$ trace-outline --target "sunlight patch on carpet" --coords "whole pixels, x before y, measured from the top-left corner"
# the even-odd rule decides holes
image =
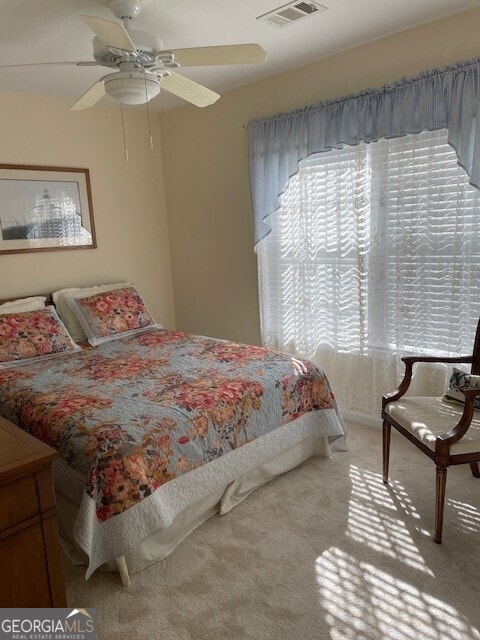
[[[369,640],[373,637],[385,640],[467,640],[480,640],[480,630],[469,625],[458,610],[430,593],[428,589],[421,591],[416,587],[389,574],[372,564],[361,561],[337,547],[330,547],[316,561],[316,577],[321,597],[321,603],[326,612],[325,619],[329,626],[332,640]],[[434,579],[426,579],[434,589]]]
[[[420,517],[403,487],[397,482],[392,482],[390,487],[385,486],[380,475],[351,464],[350,469],[350,478],[352,485],[351,497],[349,501],[347,537],[366,545],[373,550],[387,555],[398,560],[411,567],[433,575],[424,560],[407,527],[405,518],[409,519],[418,529],[418,521]]]
[[[467,533],[476,533],[480,532],[480,513],[473,505],[462,502],[458,500],[448,499],[447,504],[452,506],[456,512],[456,525],[462,530]]]

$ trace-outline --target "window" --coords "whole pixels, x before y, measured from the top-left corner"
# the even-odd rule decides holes
[[[271,216],[272,232],[258,246],[262,328],[265,343],[312,357],[321,350],[364,356],[409,352],[470,353],[480,308],[480,192],[468,184],[468,175],[458,166],[456,152],[448,145],[445,129],[349,147],[312,156],[301,162],[299,173],[292,177],[282,200],[281,209]]]

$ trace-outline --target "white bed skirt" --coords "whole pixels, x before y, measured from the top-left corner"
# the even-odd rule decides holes
[[[313,456],[329,457],[330,453],[329,437],[322,436],[305,439],[247,472],[239,478],[205,496],[178,513],[171,524],[146,540],[132,551],[101,566],[101,571],[119,571],[124,584],[128,586],[130,582],[129,575],[165,558],[192,532],[209,518],[217,513],[224,515],[250,495],[254,491],[274,478],[296,467],[304,461]],[[76,544],[73,533],[73,528],[80,506],[69,498],[57,491],[58,520],[62,547],[68,558],[76,565],[88,565],[88,557]]]

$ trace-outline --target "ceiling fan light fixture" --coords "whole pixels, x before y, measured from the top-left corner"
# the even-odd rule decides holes
[[[114,73],[104,79],[105,90],[107,94],[114,98],[122,104],[133,105],[145,104],[158,95],[160,91],[160,81],[155,77],[147,77],[140,73],[136,74],[128,73]]]

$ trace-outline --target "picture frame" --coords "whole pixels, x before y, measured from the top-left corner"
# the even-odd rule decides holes
[[[79,168],[0,164],[0,254],[7,254],[97,248],[96,240],[89,169]]]

